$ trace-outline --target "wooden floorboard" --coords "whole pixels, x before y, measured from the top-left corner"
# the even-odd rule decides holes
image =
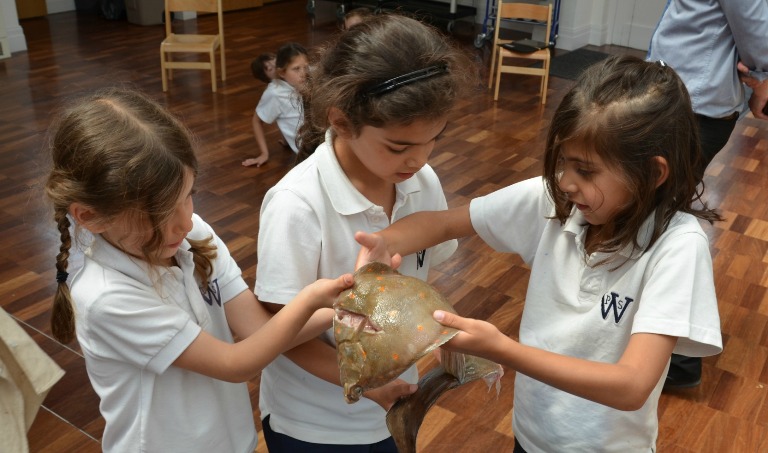
[[[164,33],[163,25],[141,26],[70,11],[20,22],[30,48],[0,63],[0,303],[67,373],[52,390],[29,433],[31,452],[99,452],[104,425],[77,343],[62,345],[52,339],[48,325],[50,302],[55,286],[54,256],[60,244],[41,191],[46,165],[44,143],[51,112],[76,95],[100,87],[117,84],[144,90],[182,118],[201,141],[196,210],[210,222],[230,247],[250,285],[254,284],[259,207],[265,192],[289,170],[294,154],[279,145],[277,128],[267,129],[271,160],[261,168],[243,168],[239,162],[258,151],[251,130],[251,115],[265,85],[252,77],[249,62],[262,51],[274,51],[285,41],[296,41],[311,49],[338,32],[333,2],[317,2],[315,19],[306,16],[304,0],[283,0],[260,8],[225,13],[228,81],[219,83],[219,93],[211,93],[208,72],[178,71],[166,94],[161,91],[158,48]],[[658,446],[659,452],[768,452],[768,231],[768,164],[768,125],[749,116],[738,123],[730,142],[708,169],[705,179],[708,200],[723,211],[728,221],[704,228],[710,236],[725,346],[723,354],[705,359],[703,383],[697,388],[662,395],[659,408],[660,428]],[[555,108],[573,81],[551,77],[546,107],[539,104],[537,78],[505,75],[501,83],[499,101],[494,104],[490,92],[482,88],[456,108],[430,162],[442,180],[451,207],[517,181],[540,174],[546,130]],[[457,254],[431,271],[430,278],[462,314],[487,319],[516,338],[530,270],[515,256],[493,252],[477,238],[462,239]],[[510,416],[514,373],[506,373],[499,397],[477,382],[447,393],[430,411],[420,431],[419,452],[512,451]],[[453,26],[453,38],[470,53],[484,75],[489,58],[489,45],[477,50],[473,45],[478,28],[461,20]],[[588,47],[593,50],[644,56],[644,52],[615,46]],[[176,26],[205,30],[214,26],[210,16]],[[257,409],[258,381],[249,382],[253,404]],[[427,360],[419,365],[425,370],[432,364]],[[262,441],[258,451],[267,451]]]

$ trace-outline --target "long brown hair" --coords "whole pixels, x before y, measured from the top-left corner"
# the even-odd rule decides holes
[[[547,139],[544,167],[544,174],[548,190],[555,204],[555,217],[563,224],[571,214],[574,205],[559,187],[561,150],[565,143],[576,142],[594,150],[607,165],[620,171],[633,197],[630,204],[612,220],[612,235],[599,245],[598,252],[615,252],[629,246],[636,250],[640,248],[637,239],[638,233],[646,218],[655,213],[653,229],[647,249],[663,234],[676,212],[689,213],[710,223],[722,219],[716,211],[707,207],[701,198],[703,185],[697,185],[696,169],[700,166],[701,156],[698,128],[686,87],[673,69],[662,62],[647,62],[631,56],[614,56],[592,66],[583,73],[558,107],[553,117]],[[669,175],[664,183],[656,187],[658,172],[654,156],[662,156],[668,163]]]
[[[81,203],[97,213],[99,222],[109,222],[119,215],[128,214],[132,220],[144,221],[152,226],[152,235],[142,248],[143,258],[151,264],[159,264],[158,252],[163,241],[161,228],[170,216],[183,188],[184,176],[187,168],[197,175],[197,162],[190,133],[177,119],[150,98],[133,90],[109,88],[78,100],[60,114],[49,129],[49,144],[52,166],[44,189],[52,204],[61,244],[56,260],[58,287],[53,301],[51,325],[54,336],[64,343],[71,341],[74,334],[74,315],[69,288],[66,281],[71,239],[68,211],[73,202]],[[205,286],[212,269],[211,261],[216,255],[216,248],[209,239],[191,242],[197,274]]]

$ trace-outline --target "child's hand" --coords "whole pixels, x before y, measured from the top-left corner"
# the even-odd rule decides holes
[[[387,412],[399,399],[407,396],[415,392],[419,387],[415,384],[409,384],[401,379],[397,379],[383,386],[376,388],[367,390],[363,395],[367,398],[377,403]]]
[[[306,296],[307,303],[315,309],[326,308],[332,307],[337,298],[339,293],[349,288],[353,285],[354,281],[352,274],[345,274],[335,279],[320,279],[304,288],[301,292]]]
[[[359,231],[355,235],[355,240],[362,246],[354,269],[358,269],[363,266],[372,262],[379,262],[388,265],[396,270],[400,265],[402,260],[400,254],[391,255],[387,247],[387,244],[382,236],[374,233],[368,233]]]
[[[498,358],[494,357],[496,349],[505,341],[509,340],[507,336],[501,333],[494,325],[487,322],[475,319],[462,317],[455,314],[440,310],[436,310],[433,314],[433,318],[444,326],[452,327],[461,331],[449,341],[440,347],[446,350],[458,352],[472,355],[499,362]]]
[[[266,163],[270,155],[266,154],[260,154],[258,157],[254,158],[249,158],[243,161],[242,164],[244,166],[254,166],[259,167],[265,163]]]

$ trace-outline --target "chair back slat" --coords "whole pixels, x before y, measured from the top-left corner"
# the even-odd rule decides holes
[[[191,11],[214,12],[218,12],[220,8],[221,0],[166,0],[166,11]]]

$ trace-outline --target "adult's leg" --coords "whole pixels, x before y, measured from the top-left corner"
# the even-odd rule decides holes
[[[696,117],[698,121],[702,153],[702,163],[699,174],[699,179],[703,178],[704,171],[715,156],[727,143],[738,119],[738,112],[735,113],[725,118],[712,118],[697,114]]]
[[[726,118],[712,118],[697,114],[696,117],[698,121],[702,153],[702,163],[698,176],[699,180],[702,180],[706,168],[720,150],[726,145],[738,119],[738,111]],[[700,384],[702,371],[702,359],[698,357],[689,357],[676,354],[672,354],[669,370],[664,385],[664,389],[687,388],[694,387]]]

